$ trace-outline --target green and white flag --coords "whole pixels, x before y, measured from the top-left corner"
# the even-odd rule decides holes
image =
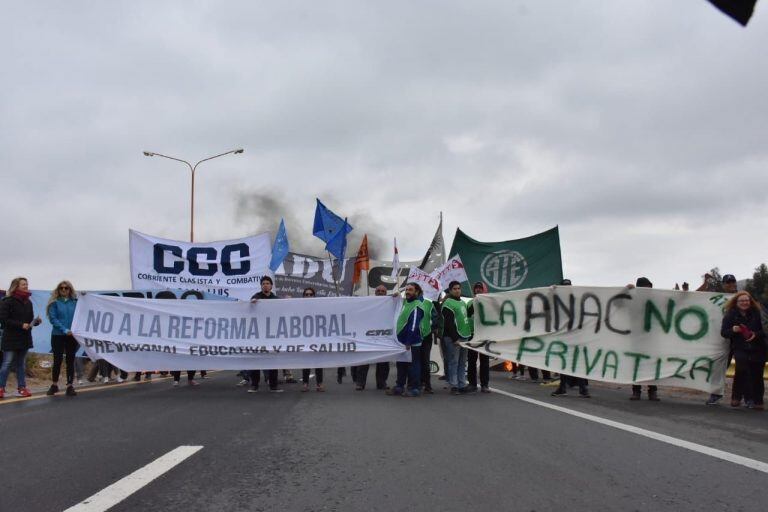
[[[547,286],[560,283],[563,277],[558,226],[549,230],[526,238],[497,242],[480,242],[471,238],[458,228],[450,252],[451,256],[459,255],[465,267],[470,283],[481,281],[487,285],[489,292],[499,292]],[[467,296],[471,296],[469,284],[465,284],[462,293]]]

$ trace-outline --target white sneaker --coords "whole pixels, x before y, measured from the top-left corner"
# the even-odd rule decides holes
[[[239,386],[244,386],[250,383],[250,381],[243,379],[236,385]]]
[[[82,379],[79,379],[78,381],[78,385],[83,385],[84,383]]]
[[[110,381],[109,377],[105,377],[102,379],[102,383],[106,384],[110,382]]]
[[[178,387],[179,385],[179,381],[173,381],[173,387]]]
[[[126,380],[120,377],[117,377],[116,382],[118,383],[122,383]]]

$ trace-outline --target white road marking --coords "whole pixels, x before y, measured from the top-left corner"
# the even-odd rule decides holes
[[[491,388],[493,392],[526,402],[607,426],[666,443],[736,464],[768,474],[768,463],[745,457],[659,433],[597,416],[570,409],[501,390],[495,388]]]
[[[180,446],[150,463],[79,503],[65,510],[65,512],[104,512],[122,501],[171,469],[199,451],[204,446]]]

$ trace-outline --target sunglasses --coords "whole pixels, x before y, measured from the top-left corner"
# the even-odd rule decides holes
[[[62,290],[68,290],[71,289],[67,286],[60,286],[59,289]]]

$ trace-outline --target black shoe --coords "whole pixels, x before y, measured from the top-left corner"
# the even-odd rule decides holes
[[[657,394],[657,392],[649,392],[648,395],[648,400],[652,401],[656,401],[656,402],[660,401],[660,399]]]
[[[141,374],[142,373],[138,372],[134,375],[133,380],[133,381],[137,382],[141,380]]]
[[[551,397],[552,395],[554,397],[567,395],[567,391],[562,389],[557,389],[551,393]]]
[[[641,395],[638,393],[633,393],[629,398],[629,400],[633,401],[637,401],[641,399]]]
[[[445,381],[446,380],[446,376],[439,376],[438,379],[439,380]]]
[[[48,390],[46,391],[46,395],[51,396],[55,395],[59,390],[58,386],[56,384],[52,384]]]
[[[584,389],[579,391],[579,397],[582,398],[591,398],[591,396],[588,391],[589,390]]]
[[[473,392],[468,388],[470,387],[463,387],[465,388],[461,388],[458,390],[459,394],[467,394]]]
[[[338,376],[337,379],[337,384],[342,384],[343,380],[343,377],[342,376]]]
[[[432,388],[430,387],[425,387],[423,391],[424,394],[434,394],[434,392]]]
[[[72,385],[68,385],[66,389],[66,396],[76,396],[77,394],[73,386]]]
[[[478,389],[476,385],[469,385],[464,388],[466,393],[474,393],[478,391]]]
[[[459,395],[460,393],[458,388],[456,387],[451,387],[450,391],[451,395]]]
[[[481,389],[481,393],[490,393],[491,391],[488,386],[482,386]]]

